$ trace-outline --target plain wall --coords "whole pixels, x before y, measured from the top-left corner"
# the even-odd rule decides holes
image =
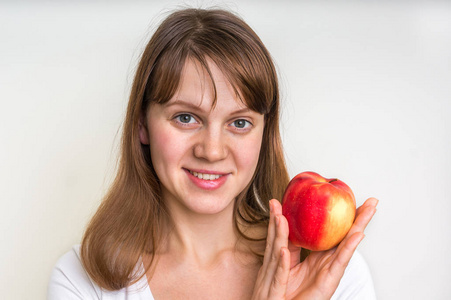
[[[250,1],[206,2],[149,1],[39,2],[0,2],[0,216],[0,294],[3,299],[45,299],[49,275],[57,259],[80,241],[85,226],[96,209],[114,174],[121,125],[134,72],[141,50],[165,12],[183,3],[203,7],[218,4],[238,12],[257,32],[272,54],[280,72],[283,103],[283,138],[291,177],[305,170],[316,171],[327,177],[337,177],[348,183],[355,192],[358,205],[372,195],[380,200],[377,214],[365,233],[366,237],[359,248],[370,266],[379,299],[451,299],[451,154],[451,2],[367,1],[298,1]]]

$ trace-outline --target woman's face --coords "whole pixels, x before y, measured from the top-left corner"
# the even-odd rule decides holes
[[[175,209],[198,214],[215,214],[233,207],[234,199],[249,183],[255,171],[260,151],[264,126],[264,116],[247,108],[237,96],[224,75],[215,64],[209,61],[209,66],[216,86],[217,98],[215,106],[213,106],[214,91],[211,79],[198,63],[188,59],[183,71],[179,88],[174,97],[164,104],[152,104],[149,108],[144,124],[140,128],[140,139],[143,144],[149,144],[153,165],[162,185],[163,198],[171,211]]]

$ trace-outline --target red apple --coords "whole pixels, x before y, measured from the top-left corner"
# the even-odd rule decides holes
[[[289,239],[293,245],[315,251],[321,251],[331,249],[344,239],[352,225],[355,217],[356,207],[355,198],[351,189],[343,182],[337,179],[327,179],[316,173],[312,172],[303,172],[294,177],[288,185],[283,197],[282,213],[286,217],[289,227]]]

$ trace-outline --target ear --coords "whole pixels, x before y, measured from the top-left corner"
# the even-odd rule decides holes
[[[139,134],[140,142],[145,145],[149,145],[149,137],[146,119],[146,114],[144,113],[142,113],[140,118],[139,121]]]

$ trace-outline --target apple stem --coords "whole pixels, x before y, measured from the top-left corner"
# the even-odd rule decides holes
[[[339,179],[332,179],[328,182],[331,183],[338,180]]]

